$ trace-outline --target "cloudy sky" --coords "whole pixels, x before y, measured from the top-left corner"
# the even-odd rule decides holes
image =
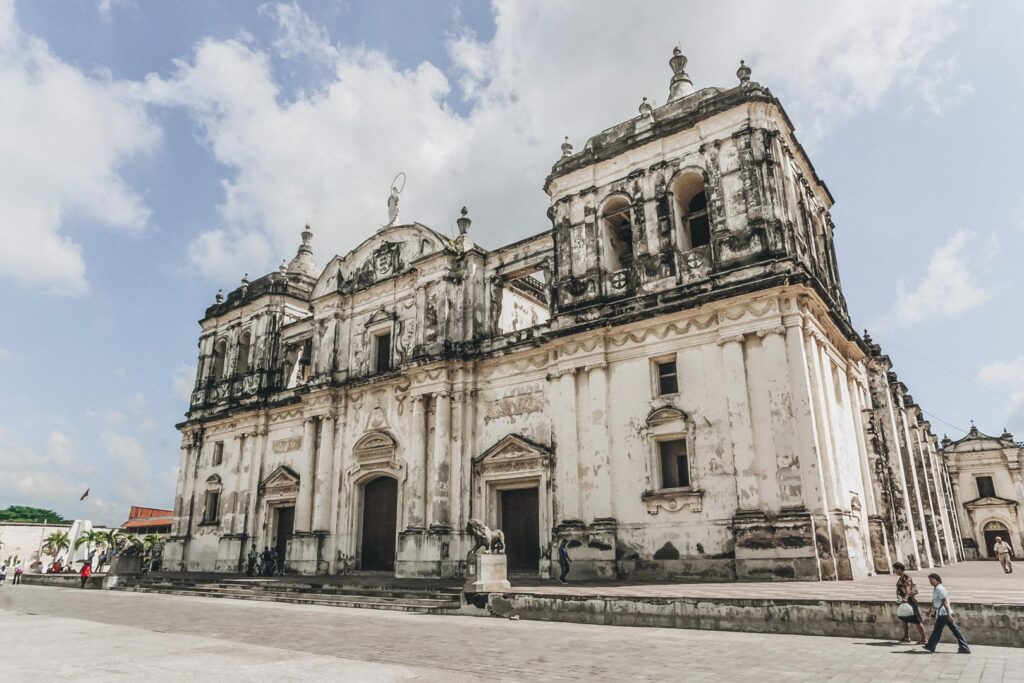
[[[470,208],[476,242],[492,247],[547,229],[542,182],[566,134],[575,142],[635,114],[642,96],[664,103],[670,74],[666,61],[677,42],[690,58],[689,71],[697,86],[732,86],[741,57],[781,99],[832,194],[842,278],[854,321],[881,342],[938,431],[956,438],[974,419],[983,431],[1000,433],[1005,425],[1024,439],[1024,346],[1020,296],[1024,288],[1024,196],[1019,190],[1024,94],[1019,77],[1024,6],[1018,3],[870,2],[558,2],[312,2],[150,3],[133,0],[0,0],[0,292],[5,310],[0,323],[0,505],[33,504],[107,523],[123,522],[130,505],[171,506],[178,455],[176,423],[182,419],[195,367],[198,319],[219,288],[233,288],[245,272],[257,277],[294,253],[303,223],[312,224],[318,261],[353,246],[386,221],[385,199],[394,174],[408,173],[401,215],[449,232],[462,204]]]

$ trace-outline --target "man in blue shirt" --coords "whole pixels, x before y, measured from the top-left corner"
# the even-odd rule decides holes
[[[970,650],[967,642],[963,634],[955,622],[948,596],[948,593],[942,583],[940,575],[932,572],[928,577],[933,589],[931,617],[937,617],[931,636],[923,648],[930,652],[934,653],[941,636],[944,627],[948,626],[958,643],[958,654],[969,654]]]

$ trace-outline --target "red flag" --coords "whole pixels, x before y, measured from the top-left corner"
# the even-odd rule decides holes
[[[80,498],[80,501],[82,501],[89,495],[90,489],[91,488],[87,488]]]

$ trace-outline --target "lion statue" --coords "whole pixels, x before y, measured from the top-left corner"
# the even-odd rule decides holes
[[[480,521],[476,519],[470,519],[467,525],[467,532],[473,536],[475,544],[469,553],[474,553],[479,549],[483,548],[485,553],[492,553],[503,554],[505,551],[505,540],[503,532],[499,529],[491,529]]]

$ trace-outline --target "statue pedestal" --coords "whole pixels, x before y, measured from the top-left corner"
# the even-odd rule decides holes
[[[466,593],[477,593],[498,592],[506,590],[511,587],[507,577],[507,559],[505,554],[485,553],[469,553],[467,557],[466,578],[464,589]]]

